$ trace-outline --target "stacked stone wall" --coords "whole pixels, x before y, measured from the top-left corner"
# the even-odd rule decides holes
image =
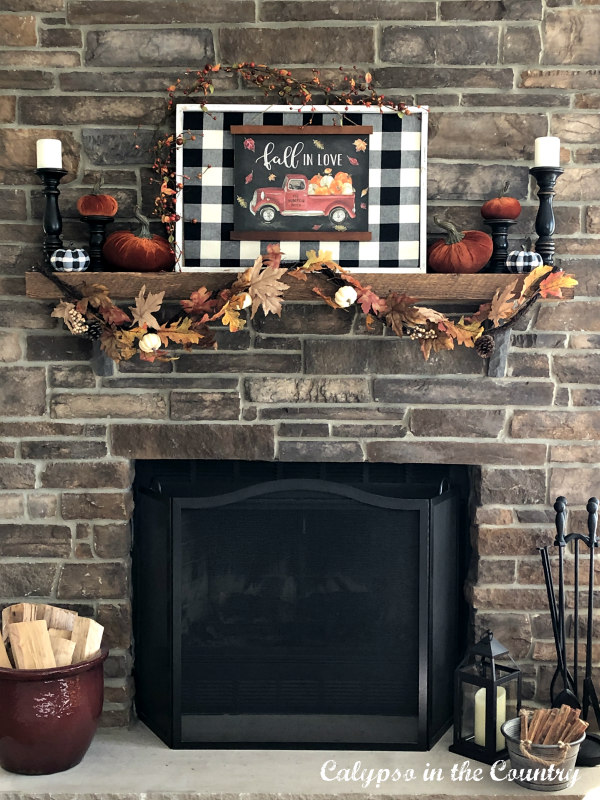
[[[350,461],[445,462],[475,465],[472,537],[475,555],[467,588],[478,626],[490,625],[523,664],[527,697],[544,698],[554,654],[536,545],[553,539],[551,503],[559,492],[567,495],[574,509],[573,524],[582,526],[584,501],[600,491],[600,317],[598,256],[600,252],[600,136],[599,3],[570,0],[424,0],[337,0],[224,0],[212,3],[140,0],[3,0],[0,25],[0,604],[30,597],[72,605],[104,623],[112,653],[107,665],[106,724],[126,723],[132,694],[129,548],[133,459],[169,457]],[[39,260],[43,201],[35,169],[35,140],[60,135],[68,170],[61,196],[66,241],[86,241],[74,204],[100,174],[121,205],[116,226],[128,227],[136,201],[152,204],[147,146],[161,113],[166,88],[185,68],[244,59],[279,63],[285,53],[285,66],[336,71],[340,64],[369,68],[385,95],[431,106],[428,173],[429,215],[446,209],[461,227],[482,228],[479,206],[509,179],[525,210],[511,234],[515,241],[531,233],[538,202],[528,174],[536,135],[560,135],[565,173],[559,180],[556,202],[558,260],[579,278],[576,301],[538,306],[513,332],[505,368],[490,377],[477,354],[463,349],[435,356],[426,365],[413,344],[365,327],[360,317],[316,305],[290,304],[279,319],[256,320],[241,334],[218,333],[219,351],[193,354],[166,365],[127,363],[110,375],[98,376],[91,367],[91,343],[69,336],[49,315],[48,303],[25,297],[24,272]],[[233,78],[219,78],[218,95],[232,100],[248,96]]]

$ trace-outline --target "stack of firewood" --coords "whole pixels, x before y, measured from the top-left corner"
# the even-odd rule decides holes
[[[91,619],[79,616],[77,612],[45,604],[19,603],[4,608],[2,612],[2,636],[0,640],[0,667],[23,669],[43,669],[71,665],[87,660],[97,654],[100,649],[104,627]]]
[[[582,710],[573,708],[567,705],[563,705],[559,708],[530,710],[520,710],[521,724],[521,739],[536,744],[555,745],[560,742],[569,743],[578,740],[587,729],[589,723],[579,718]]]

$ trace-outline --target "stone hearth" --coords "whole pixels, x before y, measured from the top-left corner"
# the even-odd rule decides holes
[[[98,732],[82,763],[73,769],[60,774],[36,777],[1,773],[0,778],[0,800],[68,800],[216,800],[223,797],[232,800],[299,800],[309,798],[317,800],[345,800],[352,798],[400,796],[436,800],[463,800],[486,797],[502,800],[518,800],[531,795],[531,791],[502,778],[507,777],[506,767],[498,766],[492,779],[490,766],[470,761],[471,770],[481,769],[478,779],[466,780],[466,771],[460,781],[451,779],[453,766],[465,763],[463,759],[448,752],[449,736],[444,737],[430,752],[300,751],[231,750],[171,751],[139,722],[131,730],[113,729]],[[597,800],[600,768],[580,770],[575,785],[559,794],[568,800]],[[373,771],[369,784],[363,788],[361,780],[327,781],[320,778],[324,762],[335,762],[337,770]],[[376,773],[399,770],[405,778],[407,769],[414,769],[415,780],[383,781],[377,786]],[[443,780],[423,780],[424,773],[432,770]],[[328,778],[336,772],[326,770]]]
[[[578,527],[586,498],[598,493],[600,368],[600,191],[597,48],[600,17],[593,2],[525,0],[385,0],[322,2],[223,0],[213,5],[155,0],[5,0],[0,17],[0,536],[0,605],[29,597],[75,606],[105,624],[111,656],[106,665],[106,725],[125,725],[131,716],[130,529],[133,459],[166,457],[448,463],[473,465],[472,538],[474,557],[467,589],[476,629],[490,625],[523,667],[526,698],[545,699],[554,655],[537,545],[553,538],[551,503],[558,492],[568,495]],[[538,204],[528,173],[535,136],[560,135],[565,173],[557,183],[556,209],[558,261],[580,280],[575,301],[543,304],[519,324],[507,344],[506,362],[496,358],[489,373],[478,355],[460,348],[423,362],[415,345],[364,327],[360,319],[316,305],[290,304],[281,321],[270,317],[235,335],[219,330],[219,352],[189,354],[173,364],[151,366],[133,362],[106,376],[93,372],[91,343],[68,335],[49,315],[48,303],[25,298],[23,273],[40,259],[43,199],[35,168],[35,140],[60,135],[68,174],[60,186],[65,243],[84,244],[88,235],[75,206],[100,175],[121,206],[113,229],[128,228],[136,202],[151,210],[156,191],[149,181],[149,146],[164,106],[165,88],[188,68],[253,58],[277,63],[283,53],[308,69],[327,56],[326,81],[352,59],[391,97],[429,106],[428,215],[447,211],[461,229],[483,228],[479,206],[509,181],[524,210],[511,232],[511,246],[531,233]],[[219,74],[216,89],[222,99],[249,98],[231,76]]]

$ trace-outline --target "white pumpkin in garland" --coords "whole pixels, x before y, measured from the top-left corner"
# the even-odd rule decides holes
[[[506,264],[508,271],[514,273],[528,273],[538,266],[543,266],[543,259],[540,254],[532,250],[531,240],[529,240],[521,245],[521,249],[510,251],[507,257]]]
[[[59,248],[53,252],[50,258],[50,263],[55,271],[64,272],[79,272],[87,270],[90,263],[90,256],[85,250],[76,248]]]

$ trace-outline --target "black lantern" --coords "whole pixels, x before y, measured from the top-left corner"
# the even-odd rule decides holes
[[[508,755],[500,728],[505,721],[518,716],[521,702],[521,672],[508,654],[508,650],[494,638],[489,629],[478,643],[468,649],[467,654],[455,672],[454,738],[450,751],[489,764],[504,758]]]

